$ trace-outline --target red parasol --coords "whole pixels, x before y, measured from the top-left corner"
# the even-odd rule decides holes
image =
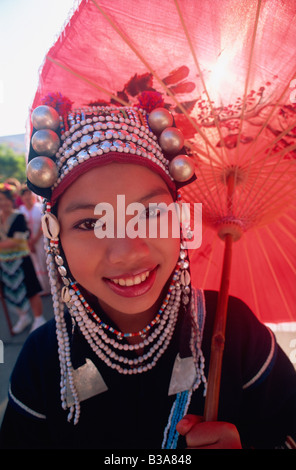
[[[220,290],[220,305],[217,314],[218,322],[214,335],[223,346],[227,302],[229,293],[238,296],[252,308],[261,321],[275,324],[296,322],[295,222],[296,92],[296,4],[287,0],[242,0],[166,1],[118,0],[114,3],[107,0],[82,0],[57,41],[49,51],[40,73],[40,83],[32,107],[42,104],[43,95],[60,92],[71,100],[74,107],[113,102],[124,104],[167,106],[174,113],[176,124],[184,130],[187,146],[196,163],[198,180],[183,193],[185,201],[203,203],[203,240],[201,248],[192,253],[192,276],[201,287]],[[209,377],[209,384],[219,384],[220,366],[215,367],[216,380]],[[217,396],[214,406],[206,419],[216,419]],[[221,363],[223,347],[218,346],[217,363]]]

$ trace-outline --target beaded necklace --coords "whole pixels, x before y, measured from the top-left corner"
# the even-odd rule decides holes
[[[163,447],[168,448],[173,448],[177,445],[178,435],[175,428],[177,423],[184,415],[189,407],[192,391],[196,389],[202,381],[206,383],[203,371],[204,363],[201,347],[199,318],[195,318],[194,311],[199,315],[200,308],[192,303],[189,268],[185,245],[181,242],[179,259],[166,296],[155,318],[146,326],[138,332],[124,333],[102,321],[83,296],[76,283],[69,278],[59,247],[59,225],[57,220],[50,210],[50,204],[47,204],[43,228],[48,237],[47,256],[48,269],[52,288],[53,304],[55,314],[61,377],[61,399],[63,409],[68,409],[67,398],[67,389],[71,392],[74,402],[69,409],[68,422],[74,417],[74,424],[78,424],[80,413],[80,402],[75,383],[71,358],[70,345],[64,314],[64,304],[65,302],[73,320],[78,326],[85,339],[98,358],[104,362],[107,366],[121,374],[129,375],[143,373],[153,368],[164,353],[169,345],[174,332],[181,304],[190,308],[192,325],[191,348],[197,374],[195,383],[191,390],[177,394],[164,434]],[[130,344],[123,341],[133,337],[140,337],[144,340],[137,344]],[[144,353],[135,357],[132,355],[144,348]]]
[[[166,297],[159,311],[154,320],[142,330],[136,333],[118,334],[117,330],[110,327],[92,314],[92,309],[88,305],[75,283],[69,282],[70,290],[67,305],[72,316],[93,351],[111,368],[122,374],[139,374],[153,368],[168,346],[172,338],[181,304],[186,305],[188,301],[190,278],[186,263],[184,263],[184,248],[181,244],[182,253]],[[70,349],[70,343],[64,316],[64,304],[61,300],[60,294],[62,287],[56,274],[57,256],[56,245],[51,244],[51,248],[48,252],[47,260],[52,289],[53,303],[55,313],[61,376],[61,398],[63,410],[69,409],[68,421],[74,420],[74,424],[78,424],[80,413],[80,401],[75,385]],[[204,359],[201,348],[201,344],[204,316],[204,302],[202,292],[198,290],[195,296],[191,296],[190,308],[191,312],[192,332],[190,345],[196,369],[196,380],[191,390],[186,390],[177,394],[164,433],[162,448],[176,448],[179,435],[176,429],[176,424],[187,412],[191,400],[192,392],[198,388],[202,381],[204,384],[204,395],[206,391],[206,379],[204,375]],[[122,356],[116,352],[121,351],[129,353],[148,346],[152,347],[141,356],[134,357]],[[136,335],[142,337],[147,336],[138,344],[131,344],[125,343],[121,340]],[[67,391],[69,387],[75,404],[68,408],[67,401]],[[65,289],[66,283],[66,278],[62,278]],[[111,337],[116,335],[117,340]]]
[[[166,297],[157,315],[145,328],[135,333],[123,333],[104,323],[85,301],[82,295],[78,289],[70,289],[71,300],[67,305],[71,314],[91,348],[101,360],[103,360],[108,366],[122,374],[135,374],[145,372],[154,366],[167,348],[170,342],[174,330],[181,301],[181,288],[176,286],[176,281],[180,279],[180,270],[176,269]],[[119,343],[124,338],[129,338],[132,337],[141,337],[145,340],[138,344]],[[149,350],[135,358],[129,357],[129,353],[149,346]],[[120,355],[117,351],[123,351],[126,355]],[[111,336],[116,335],[118,342]],[[150,333],[148,339],[146,336],[149,331]],[[71,287],[75,284],[71,282]]]
[[[70,285],[73,290],[69,291],[73,302],[77,302],[77,304],[82,303],[88,312],[97,322],[99,326],[112,333],[116,335],[118,339],[135,337],[140,336],[145,338],[147,334],[153,326],[159,323],[160,319],[168,304],[171,294],[174,289],[175,283],[177,281],[179,273],[179,266],[175,271],[166,297],[163,302],[157,314],[153,320],[145,327],[141,330],[137,332],[127,333],[123,333],[102,321],[98,315],[94,311],[86,301],[81,293],[78,288],[76,282],[71,282]]]

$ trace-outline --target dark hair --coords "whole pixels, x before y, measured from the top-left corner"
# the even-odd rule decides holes
[[[10,186],[12,185],[4,184],[3,187],[0,187],[0,193],[4,194],[6,198],[13,202],[14,202],[15,196],[15,187]]]
[[[31,193],[31,190],[26,186],[28,185],[23,185],[20,191],[20,195],[21,197],[24,193],[28,192]]]

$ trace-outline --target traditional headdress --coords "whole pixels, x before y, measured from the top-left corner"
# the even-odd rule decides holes
[[[17,191],[15,186],[9,183],[5,182],[4,183],[0,183],[0,192],[1,192],[6,195],[7,198],[13,201]]]
[[[195,180],[193,160],[185,153],[184,139],[180,130],[175,127],[172,114],[165,108],[154,109],[149,115],[145,110],[132,107],[105,107],[97,106],[72,111],[68,109],[60,115],[52,106],[41,105],[32,112],[32,124],[33,128],[27,172],[28,186],[31,190],[45,198],[45,212],[42,224],[44,233],[48,240],[47,256],[57,330],[61,369],[61,395],[63,409],[70,407],[69,420],[74,416],[74,423],[78,421],[80,410],[79,397],[75,384],[75,372],[72,367],[68,333],[64,315],[65,302],[73,320],[80,330],[97,356],[112,368],[123,374],[143,373],[153,367],[169,345],[181,306],[188,312],[192,310],[189,265],[185,242],[181,242],[180,256],[166,297],[156,317],[141,331],[134,333],[123,333],[108,325],[102,321],[83,296],[79,287],[69,272],[59,241],[59,224],[52,210],[59,197],[72,182],[81,175],[92,168],[112,162],[133,163],[146,166],[161,176],[167,184],[175,200],[179,188]],[[199,340],[199,324],[195,321],[195,340],[191,346],[196,366],[197,374],[193,388],[197,388],[203,377],[202,355]],[[183,414],[189,399],[188,393],[174,408],[173,413]],[[141,344],[130,345],[123,339],[132,336],[142,337]],[[145,355],[133,357],[133,351],[146,346]]]
[[[80,175],[92,167],[105,164],[111,161],[137,163],[151,168],[162,176],[172,192],[194,180],[194,161],[185,154],[184,139],[180,130],[174,126],[174,120],[172,114],[165,108],[156,108],[148,115],[145,110],[132,107],[92,107],[69,112],[62,116],[52,107],[45,105],[40,105],[32,113],[32,122],[33,128],[27,173],[28,179],[28,186],[39,195],[55,202],[64,189]]]

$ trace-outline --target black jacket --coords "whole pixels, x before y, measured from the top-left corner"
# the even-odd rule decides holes
[[[77,425],[67,422],[67,412],[61,408],[59,382],[60,378],[55,325],[54,319],[32,333],[25,344],[12,374],[10,396],[1,431],[1,448],[124,449],[160,449],[164,431],[175,396],[168,396],[168,389],[175,357],[188,339],[184,333],[184,321],[181,317],[170,345],[153,370],[141,374],[124,376],[109,368],[95,356],[86,342],[79,333],[72,336],[72,362],[75,369],[83,364],[86,357],[91,359],[99,370],[109,390],[81,402],[81,416]],[[273,448],[282,446],[287,435],[296,437],[296,374],[292,365],[275,341],[272,333],[260,323],[244,303],[232,296],[229,301],[225,348],[224,352],[219,410],[219,420],[234,423],[238,428],[244,448]],[[211,337],[217,300],[216,292],[205,292],[206,308],[207,313],[204,322],[202,348],[204,354],[207,374],[209,362]],[[205,401],[202,385],[193,393],[188,413],[202,415]],[[184,438],[180,438],[178,446],[184,446]]]

